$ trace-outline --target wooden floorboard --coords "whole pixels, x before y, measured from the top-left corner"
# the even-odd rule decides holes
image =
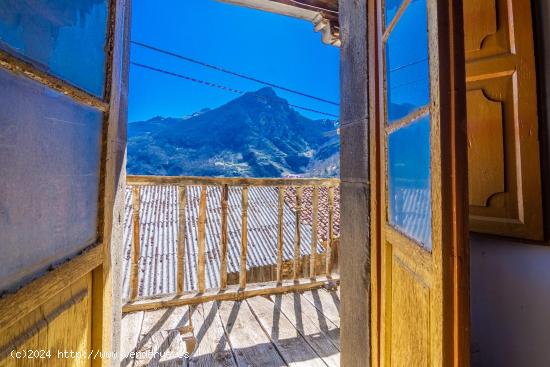
[[[204,367],[237,367],[236,362],[222,324],[219,314],[218,302],[210,302],[195,306],[192,315],[193,330],[196,340],[196,347],[189,360],[189,366]]]
[[[136,367],[151,366],[158,367],[181,366],[214,367],[280,367],[284,366],[301,367],[311,367],[339,366],[339,297],[337,293],[322,290],[265,297],[260,296],[241,301],[214,301],[192,306],[166,308],[153,311],[144,311],[125,314],[122,320],[122,353],[127,355],[134,351],[135,357],[122,358],[121,367]],[[186,353],[191,354],[187,360]]]
[[[122,322],[121,333],[121,367],[133,367],[135,358],[132,352],[135,352],[142,326],[144,316],[144,312],[135,312],[137,313],[123,314],[121,324]]]
[[[338,328],[340,328],[340,299],[338,293],[334,291],[328,291],[324,289],[319,289],[309,292],[305,292],[301,295],[306,299],[313,305],[329,320]]]
[[[181,366],[183,362],[183,357],[187,350],[187,345],[182,335],[182,331],[189,326],[189,307],[179,307],[153,311],[145,313],[136,349],[136,354],[133,367],[158,367]]]
[[[327,366],[322,359],[308,343],[304,337],[294,328],[292,324],[280,310],[276,308],[271,300],[263,297],[254,297],[246,301],[251,311],[259,322],[264,332],[269,338],[285,361],[288,366],[299,367],[325,367]]]
[[[239,367],[252,367],[269,366],[278,367],[287,365],[267,336],[262,330],[260,325],[245,302],[220,302],[220,315],[233,352]]]
[[[340,366],[339,330],[321,315],[318,314],[316,309],[299,293],[293,293],[274,297],[275,304],[291,322],[296,329],[304,336],[308,342],[329,366]]]

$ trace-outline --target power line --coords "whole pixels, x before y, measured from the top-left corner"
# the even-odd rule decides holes
[[[141,42],[135,41],[130,42],[134,44],[154,51],[180,59],[193,63],[225,73],[235,76],[258,83],[299,95],[305,97],[317,100],[319,101],[337,106],[339,106],[338,102],[331,101],[292,89],[272,83],[268,82],[240,73],[232,71],[222,67],[211,64],[198,60],[179,54],[152,46]]]
[[[210,82],[180,74],[139,63],[131,61],[130,63],[135,66],[171,76],[186,80],[204,85],[211,87],[216,88],[237,94],[244,94],[247,92],[240,90],[236,89],[219,84]],[[293,104],[289,104],[289,106],[295,108],[328,116],[337,118],[340,116],[329,113]]]

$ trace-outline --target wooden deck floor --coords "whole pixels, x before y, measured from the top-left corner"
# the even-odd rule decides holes
[[[122,351],[127,357],[122,359],[121,367],[156,366],[209,366],[240,367],[257,366],[268,367],[291,366],[339,366],[340,352],[340,306],[339,291],[318,290],[267,297],[254,297],[241,302],[211,302],[190,307],[181,307],[122,315]],[[189,358],[182,357],[189,352]]]

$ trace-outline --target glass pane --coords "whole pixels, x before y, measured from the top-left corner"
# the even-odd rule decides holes
[[[0,0],[0,48],[30,61],[43,70],[51,73],[99,97],[103,96],[105,73],[105,56],[104,47],[106,42],[107,26],[107,0],[75,0],[71,1],[63,0]]]
[[[0,292],[15,287],[23,281],[45,270],[48,266],[77,253],[83,248],[96,241],[97,231],[98,196],[102,124],[103,116],[99,111],[76,103],[69,98],[27,79],[15,76],[0,69],[0,162],[0,246],[3,254],[0,258]]]
[[[389,123],[406,116],[418,108],[429,104],[430,96],[428,52],[428,41],[426,0],[413,0],[402,15],[389,37],[386,44],[387,109]]]
[[[432,244],[431,237],[432,231],[431,218],[430,163],[430,119],[429,115],[420,118],[412,123],[391,133],[388,138],[388,183],[389,223],[409,237],[421,243],[426,249],[431,250]]]
[[[385,8],[385,23],[386,27],[390,24],[399,9],[404,1],[405,0],[385,0],[384,6]]]

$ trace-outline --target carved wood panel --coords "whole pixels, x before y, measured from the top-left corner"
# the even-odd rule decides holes
[[[464,0],[468,123],[468,142],[470,225],[472,231],[539,240],[543,239],[537,104],[533,38],[530,3],[520,0]]]
[[[469,200],[471,205],[486,207],[489,203],[489,199],[494,195],[505,191],[504,155],[502,102],[489,99],[481,89],[475,89],[467,92],[467,118],[468,140],[469,192]]]

